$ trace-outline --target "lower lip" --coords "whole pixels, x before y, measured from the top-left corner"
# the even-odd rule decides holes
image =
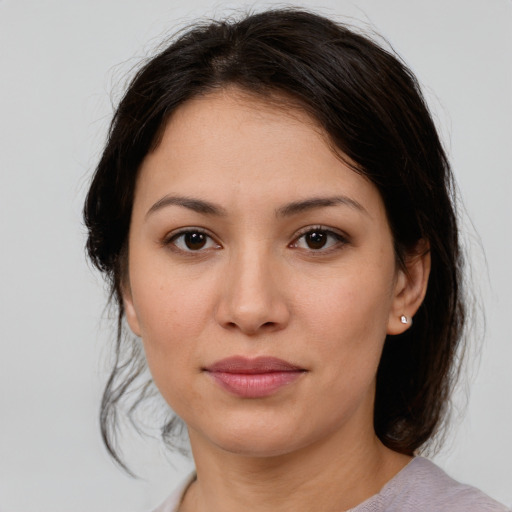
[[[246,398],[261,398],[269,396],[275,393],[282,388],[296,381],[304,372],[300,371],[279,371],[277,372],[251,374],[218,372],[210,372],[210,374],[217,383],[223,388],[234,395]]]

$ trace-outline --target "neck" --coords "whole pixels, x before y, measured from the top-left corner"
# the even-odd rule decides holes
[[[287,454],[269,457],[247,456],[228,452],[216,447],[207,446],[196,432],[190,432],[191,440],[197,471],[197,480],[190,486],[179,512],[231,512],[243,510],[247,512],[261,512],[271,510],[278,512],[305,512],[316,511],[331,512],[350,509],[380,491],[383,486],[410,461],[410,457],[394,452],[383,446],[371,430],[363,436],[358,432],[358,443],[345,443],[346,438],[335,434],[330,438]]]

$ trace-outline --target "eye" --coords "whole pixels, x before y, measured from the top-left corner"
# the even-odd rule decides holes
[[[212,249],[220,248],[221,246],[217,243],[206,233],[197,229],[192,229],[173,234],[165,244],[172,244],[178,249],[185,252],[197,252]]]
[[[345,237],[338,233],[321,227],[317,227],[309,229],[297,238],[291,245],[291,247],[313,251],[325,251],[340,245],[344,245],[347,241]]]

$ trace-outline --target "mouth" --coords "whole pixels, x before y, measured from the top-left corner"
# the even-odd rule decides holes
[[[294,382],[304,374],[306,370],[281,359],[269,357],[248,358],[237,356],[221,360],[203,369],[222,388],[231,394],[245,398],[263,398],[274,394],[284,387]]]

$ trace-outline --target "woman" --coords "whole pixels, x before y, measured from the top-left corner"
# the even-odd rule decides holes
[[[453,481],[426,459],[415,456],[440,433],[456,372],[455,359],[465,322],[460,253],[451,171],[414,76],[399,60],[364,37],[317,15],[297,10],[279,10],[253,15],[238,22],[214,22],[186,32],[138,71],[115,115],[107,144],[93,180],[85,206],[89,256],[110,281],[119,310],[117,360],[102,401],[102,433],[112,455],[121,462],[112,441],[118,404],[144,371],[136,350],[142,342],[153,383],[187,428],[197,472],[159,511],[342,510],[506,510],[483,493]],[[124,357],[123,319],[133,332],[132,350]],[[174,416],[162,429],[167,439],[181,424]],[[132,409],[144,399],[151,382],[141,386]]]

